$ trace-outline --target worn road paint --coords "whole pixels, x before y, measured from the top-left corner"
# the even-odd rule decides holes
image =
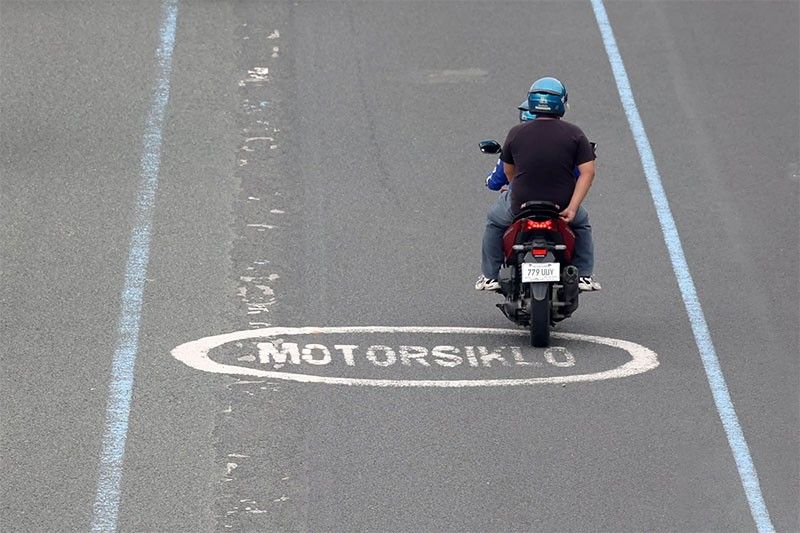
[[[487,387],[586,382],[626,377],[642,373],[657,367],[659,363],[655,352],[643,346],[629,341],[571,333],[552,333],[553,338],[599,344],[623,350],[630,354],[631,360],[617,368],[590,374],[564,376],[506,379],[434,380],[399,380],[334,377],[262,370],[218,363],[208,358],[210,349],[232,342],[256,338],[272,338],[283,336],[360,333],[364,334],[385,333],[458,334],[498,335],[509,336],[528,336],[527,332],[521,330],[459,327],[414,327],[358,326],[354,327],[278,327],[241,331],[208,337],[186,343],[174,348],[170,353],[178,360],[195,369],[213,373],[278,379],[306,383],[317,383],[356,386],[393,387],[433,387],[444,388]]]
[[[602,0],[591,0],[592,5],[616,82],[618,90],[641,161],[673,267],[717,410],[724,427],[746,495],[752,516],[760,533],[774,531],[762,493],[753,461],[726,384],[692,277],[684,253],[683,248],[655,160],[653,152],[633,95],[631,85]]]
[[[93,532],[116,531],[118,518],[123,459],[129,418],[134,377],[134,367],[138,346],[141,310],[149,256],[153,212],[160,171],[163,123],[170,92],[170,80],[177,21],[177,0],[164,0],[160,33],[160,42],[157,51],[158,75],[148,114],[143,140],[143,149],[140,162],[139,179],[140,183],[136,211],[136,222],[132,232],[126,269],[118,327],[118,338],[113,360],[99,468],[98,481],[93,507],[91,528]]]
[[[426,81],[433,84],[454,83],[461,83],[471,81],[486,79],[488,76],[488,71],[478,68],[468,68],[464,69],[456,70],[451,69],[429,72],[426,77]]]
[[[237,357],[238,362],[257,362],[261,365],[272,365],[272,369],[278,370],[287,365],[294,367],[303,365],[340,367],[342,363],[347,367],[384,367],[401,366],[433,369],[450,368],[487,368],[524,366],[542,368],[547,364],[553,367],[566,368],[576,366],[575,356],[565,348],[555,346],[530,355],[541,356],[543,360],[528,360],[521,346],[498,346],[464,345],[458,346],[436,345],[432,348],[416,345],[403,345],[391,346],[383,345],[329,344],[285,342],[279,339],[255,343],[256,353]],[[237,340],[236,347],[245,343]]]

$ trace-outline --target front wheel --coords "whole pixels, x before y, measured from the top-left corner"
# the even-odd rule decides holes
[[[538,300],[531,295],[530,312],[530,323],[531,345],[535,347],[548,347],[550,342],[550,322],[551,300],[551,288],[548,287],[547,293],[545,298]]]

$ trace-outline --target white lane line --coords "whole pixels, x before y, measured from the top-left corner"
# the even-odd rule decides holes
[[[752,515],[759,532],[763,533],[774,531],[762,493],[754,464],[726,384],[682,246],[650,144],[633,95],[629,79],[602,0],[590,0],[592,5],[616,82],[618,90],[637,148],[656,209],[673,268],[691,325],[695,339],[716,406],[731,448]]]
[[[578,334],[553,332],[553,338],[601,344],[626,351],[631,355],[631,360],[617,368],[590,374],[511,379],[455,380],[403,380],[348,378],[270,371],[219,363],[210,359],[207,355],[211,349],[228,343],[257,338],[272,338],[280,336],[335,334],[413,333],[432,334],[469,334],[515,336],[528,336],[529,332],[513,329],[475,328],[465,327],[430,327],[355,326],[351,327],[276,327],[240,331],[203,338],[180,345],[172,350],[173,357],[195,369],[213,373],[271,378],[306,383],[319,383],[339,385],[385,387],[432,387],[443,388],[488,387],[585,382],[626,377],[649,371],[659,365],[657,355],[650,349],[630,341]]]
[[[136,210],[136,221],[132,233],[126,269],[118,327],[118,339],[113,359],[97,485],[93,508],[91,528],[92,532],[112,532],[117,530],[123,459],[130,411],[134,376],[134,364],[137,355],[142,302],[149,256],[153,210],[160,170],[163,122],[170,91],[170,79],[176,30],[177,0],[164,0],[157,59],[159,71],[147,118],[139,174],[140,185]]]

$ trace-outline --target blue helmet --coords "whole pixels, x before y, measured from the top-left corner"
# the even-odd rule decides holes
[[[519,117],[520,122],[524,122],[532,120],[536,118],[535,114],[530,113],[529,108],[528,100],[526,99],[518,106],[519,112],[520,110]]]
[[[528,104],[528,113],[534,112],[538,114],[554,115],[560,117],[564,115],[568,98],[567,90],[562,82],[555,78],[551,77],[545,77],[535,81],[529,89],[527,105]]]

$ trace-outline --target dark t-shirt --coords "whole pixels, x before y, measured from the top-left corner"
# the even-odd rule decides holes
[[[546,120],[538,119],[516,125],[509,132],[502,150],[501,158],[504,162],[515,165],[516,172],[511,189],[512,210],[514,214],[518,213],[522,204],[528,201],[549,201],[559,205],[563,210],[569,204],[575,187],[576,179],[573,173],[574,168],[578,165],[594,160],[594,154],[588,139],[579,127],[562,120]]]

